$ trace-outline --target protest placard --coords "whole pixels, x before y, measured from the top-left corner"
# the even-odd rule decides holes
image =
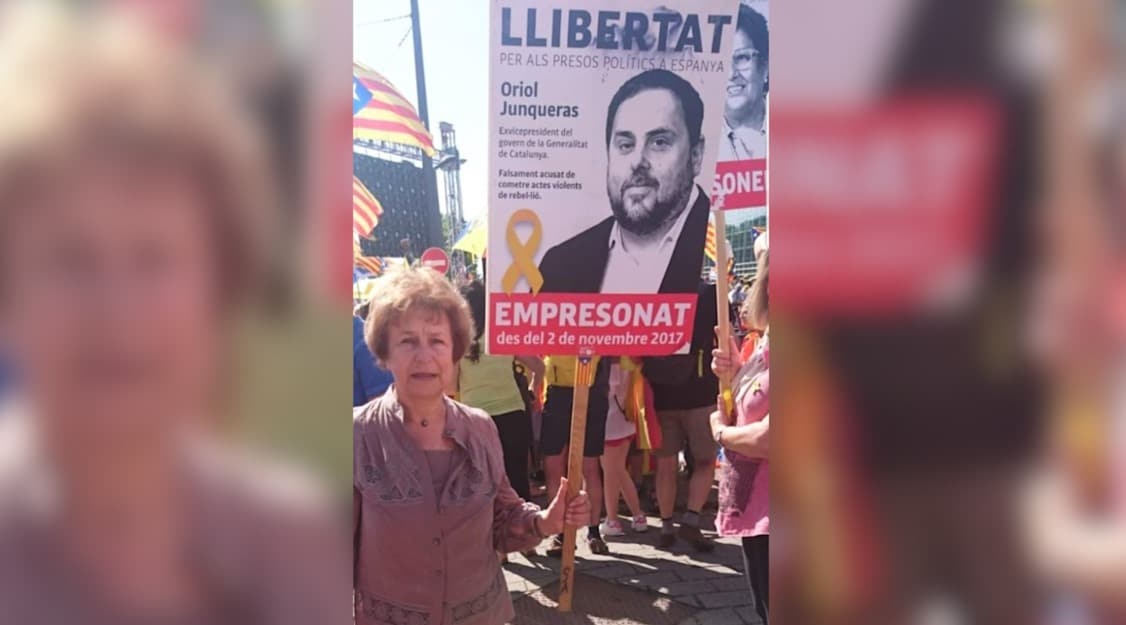
[[[583,345],[602,355],[665,355],[685,350],[691,340],[716,163],[732,61],[738,3],[730,0],[684,0],[656,3],[633,0],[568,0],[556,6],[530,0],[496,0],[492,3],[490,62],[489,351],[496,354],[521,353],[576,354]]]

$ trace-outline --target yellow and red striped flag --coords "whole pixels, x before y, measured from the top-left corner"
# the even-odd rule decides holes
[[[707,226],[704,252],[707,258],[715,262],[717,255],[717,250],[716,243],[717,239],[715,230],[715,226],[713,222],[709,221]]]
[[[378,201],[366,188],[359,179],[354,176],[353,181],[353,229],[355,234],[366,238],[372,236],[372,232],[376,228],[383,213],[383,209]]]
[[[376,71],[354,62],[353,83],[353,139],[391,142],[416,147],[432,157],[436,152],[431,135],[420,119],[415,109],[386,78]]]
[[[366,270],[375,275],[381,275],[383,271],[383,265],[381,260],[377,257],[373,257],[365,256],[358,240],[353,239],[353,245],[354,267]]]
[[[713,263],[717,262],[717,240],[714,223],[709,220],[706,232],[705,247],[704,251],[707,258],[711,260]],[[734,256],[731,252],[731,244],[725,240],[725,243],[728,250],[727,267],[728,280],[735,280],[734,264],[735,266]]]

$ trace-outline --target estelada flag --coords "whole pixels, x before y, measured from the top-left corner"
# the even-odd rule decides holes
[[[364,255],[361,247],[359,241],[354,239],[353,242],[353,249],[354,267],[366,270],[376,276],[381,275],[383,271],[383,263],[379,258],[366,256]]]
[[[431,135],[420,119],[415,109],[386,78],[377,72],[358,63],[353,64],[353,138],[358,139],[395,143],[415,147],[432,157],[436,153]]]
[[[358,178],[354,176],[353,181],[353,232],[359,236],[367,238],[371,236],[383,213],[383,209],[378,201],[367,189]]]

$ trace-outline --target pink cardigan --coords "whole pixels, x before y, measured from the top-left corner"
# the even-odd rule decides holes
[[[723,463],[720,469],[719,510],[716,522],[718,532],[721,536],[748,537],[769,534],[769,461],[765,458],[749,458],[725,449]],[[763,420],[769,413],[769,364],[768,349],[764,349],[759,356],[764,358],[763,369],[752,378],[751,387],[736,400],[736,425],[743,425]]]
[[[384,396],[354,410],[354,516],[355,548],[354,594],[356,623],[375,625],[497,625],[510,621],[515,615],[496,553],[530,549],[540,542],[532,521],[540,509],[516,496],[505,475],[502,451],[495,425],[486,413],[448,399],[446,434],[460,448],[443,491],[436,494],[423,452],[408,438],[402,422],[402,409],[393,386]]]

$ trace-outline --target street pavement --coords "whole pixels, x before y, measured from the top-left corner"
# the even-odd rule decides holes
[[[575,590],[576,598],[581,598],[581,605],[576,603],[574,611],[565,615],[558,612],[558,584],[554,582],[540,590],[523,595],[514,602],[516,614],[514,624],[585,625],[676,625],[690,618],[695,610],[668,598],[636,590],[591,576],[577,575]]]
[[[576,585],[573,614],[561,615],[555,609],[555,593],[560,560],[541,555],[527,558],[519,554],[510,554],[505,573],[517,613],[514,625],[569,625],[573,623],[631,625],[758,625],[760,621],[753,611],[751,594],[742,571],[742,551],[738,539],[717,539],[714,553],[697,553],[687,544],[680,540],[668,551],[655,546],[660,527],[660,519],[650,516],[648,532],[607,539],[612,554],[605,556],[591,554],[585,544],[586,529],[580,529],[576,562]]]

